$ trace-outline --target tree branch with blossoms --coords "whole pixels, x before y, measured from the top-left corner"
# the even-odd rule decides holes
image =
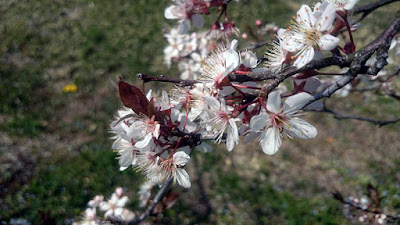
[[[345,115],[326,108],[320,99],[327,98],[351,85],[357,86],[375,79],[386,65],[400,30],[400,17],[396,17],[382,34],[359,51],[351,34],[359,29],[349,18],[357,0],[325,0],[316,4],[314,8],[303,4],[285,30],[269,23],[263,27],[260,21],[256,21],[257,31],[251,32],[257,41],[251,48],[257,48],[268,42],[258,36],[273,37],[262,61],[251,51],[237,51],[239,42],[234,39],[229,41],[237,32],[234,22],[228,19],[227,5],[232,1],[213,0],[209,1],[173,0],[174,4],[165,9],[165,18],[178,20],[178,26],[163,34],[169,44],[164,50],[164,60],[167,66],[177,62],[181,77],[151,76],[145,73],[136,74],[143,83],[142,89],[126,82],[121,78],[118,85],[120,97],[124,107],[117,112],[110,126],[111,131],[114,135],[113,149],[119,154],[118,161],[121,171],[131,167],[143,173],[147,180],[138,194],[144,206],[148,206],[138,218],[126,220],[130,224],[138,224],[146,218],[155,214],[156,206],[166,201],[164,205],[172,205],[176,198],[165,196],[169,187],[176,183],[185,188],[190,188],[192,184],[185,167],[190,161],[193,148],[205,153],[211,152],[213,148],[204,141],[211,140],[219,144],[224,141],[227,151],[232,152],[240,141],[241,135],[244,144],[257,139],[262,151],[268,155],[273,155],[278,151],[284,140],[316,138],[318,130],[308,122],[300,118],[301,110],[322,112],[334,114],[338,119],[356,119],[370,122],[383,126],[400,120],[378,121],[368,118]],[[221,11],[208,32],[187,34],[192,24],[197,28],[204,25],[203,15],[208,15],[213,6]],[[176,85],[171,91],[155,95],[151,90],[144,94],[144,85],[149,82],[164,82]],[[394,1],[381,0],[373,4],[358,8],[354,14],[363,13],[362,18],[376,9]],[[395,75],[382,80],[381,87],[385,86],[384,93],[397,93],[390,88]],[[122,211],[115,210],[104,216],[117,223]],[[158,185],[162,187],[151,201],[151,189]],[[346,69],[340,72],[334,70],[328,72],[333,66]],[[118,198],[114,196],[112,201],[114,206],[119,204]],[[340,35],[347,32],[349,36]]]

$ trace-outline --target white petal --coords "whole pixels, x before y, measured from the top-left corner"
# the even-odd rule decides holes
[[[302,5],[300,9],[297,13],[297,15],[298,15],[296,19],[300,22],[305,23],[305,24],[313,26],[315,23],[315,17],[314,17],[312,9],[308,6],[306,5]]]
[[[193,16],[192,14],[192,20],[193,24],[196,28],[200,28],[203,27],[204,24],[204,20],[202,15],[198,14],[194,14]]]
[[[238,45],[238,41],[235,39],[231,41],[230,48],[231,50],[236,51],[236,49]]]
[[[318,29],[319,31],[324,32],[330,29],[334,20],[335,20],[336,16],[336,9],[335,5],[327,2],[323,2],[321,8],[324,8],[324,10],[321,15],[318,19],[317,23]],[[324,4],[328,4],[326,6],[326,8]]]
[[[261,112],[261,113],[257,115],[252,117],[250,121],[250,125],[251,131],[256,132],[266,127],[269,123],[269,119],[270,119],[268,114],[264,112]]]
[[[243,142],[245,144],[249,143],[249,142],[254,140],[256,138],[260,136],[260,133],[254,132],[250,132],[249,134],[244,137]]]
[[[305,44],[304,43],[306,42],[302,41],[298,41],[301,40],[304,38],[302,34],[295,32],[288,31],[290,32],[285,32],[285,35],[286,36],[282,37],[282,41],[281,45],[284,50],[284,51],[295,52],[299,51],[299,50],[304,48]]]
[[[148,100],[149,102],[151,99],[152,89],[151,89],[147,92],[146,97]]]
[[[228,127],[227,138],[226,143],[228,151],[232,151],[236,143],[237,145],[238,143],[239,138],[238,135],[238,130],[235,122],[233,118],[232,118],[230,119],[229,120],[229,124],[230,126]]]
[[[135,143],[135,147],[141,149],[146,147],[149,143],[152,138],[152,134],[150,133],[148,133],[143,140],[140,141]]]
[[[205,96],[204,99],[205,101],[212,110],[216,110],[220,108],[221,106],[220,102],[215,98],[213,97]]]
[[[187,172],[183,169],[177,169],[174,179],[178,182],[178,184],[185,188],[190,188],[191,186],[191,184],[189,176]]]
[[[238,52],[234,51],[236,50],[228,49],[225,53],[225,60],[226,70],[225,72],[226,74],[232,71],[238,67],[240,62],[240,58]]]
[[[287,30],[282,28],[280,28],[277,32],[278,37],[281,39],[286,36],[286,34]]]
[[[134,158],[134,156],[133,151],[129,149],[128,149],[124,151],[121,155],[118,162],[121,167],[128,167],[133,164],[132,163]]]
[[[295,138],[308,139],[316,137],[317,133],[317,129],[313,126],[307,122],[299,118],[295,117],[287,121],[289,125],[289,126],[287,129],[287,133],[291,136]]]
[[[296,60],[293,65],[297,67],[297,68],[301,68],[302,67],[311,61],[314,57],[314,48],[311,46],[307,46],[298,57]]]
[[[204,142],[203,141],[200,145],[196,146],[196,149],[201,152],[204,153],[212,152],[213,150],[212,146],[211,146]]]
[[[122,171],[126,170],[128,167],[120,167],[119,170]]]
[[[190,28],[190,24],[189,20],[186,19],[181,21],[180,22],[178,26],[178,30],[179,34],[181,34],[182,35],[187,33]]]
[[[175,7],[177,7],[173,5],[165,9],[164,16],[167,19],[178,19],[178,18],[174,13]]]
[[[345,5],[344,9],[349,10],[351,10],[355,5],[358,1],[359,0],[349,0],[349,2]]]
[[[242,64],[247,67],[249,68],[253,68],[257,66],[257,61],[258,61],[257,57],[254,53],[246,51],[244,57],[243,56],[243,60]]]
[[[183,151],[178,151],[180,152],[176,152],[173,156],[173,160],[176,165],[183,166],[190,160],[190,156]]]
[[[340,39],[329,34],[324,34],[320,39],[318,44],[322,50],[331,50],[335,48],[339,43]]]
[[[283,108],[283,112],[288,115],[292,115],[296,113],[301,109],[303,108],[305,104],[309,102],[313,97],[313,96],[305,92],[301,92],[301,93],[296,94],[287,98],[284,104]]]
[[[124,207],[127,202],[128,202],[129,198],[126,196],[124,196],[117,201],[117,206],[122,207]]]
[[[281,108],[281,101],[280,92],[278,91],[274,91],[268,95],[267,104],[266,106],[268,111],[275,113],[276,113],[280,112]]]
[[[272,128],[268,128],[266,132],[264,132],[261,138],[260,143],[264,153],[269,155],[273,155],[274,154],[278,151],[282,141],[281,138],[280,134],[279,129]]]

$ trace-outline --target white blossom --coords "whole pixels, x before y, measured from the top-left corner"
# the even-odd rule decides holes
[[[305,121],[296,117],[297,112],[301,109],[312,96],[307,93],[302,92],[287,98],[282,108],[281,105],[281,98],[279,92],[275,91],[268,95],[267,105],[266,105],[269,112],[274,113],[270,116],[264,111],[253,117],[250,122],[250,127],[252,132],[261,132],[260,137],[260,143],[264,153],[271,155],[277,152],[282,142],[282,138],[286,137],[291,138],[298,138],[305,139],[314,138],[317,134],[317,129]]]
[[[222,99],[217,100],[216,98],[212,97],[206,97],[205,99],[209,107],[208,114],[209,112],[209,119],[206,119],[206,121],[203,121],[206,127],[207,131],[214,135],[216,142],[220,143],[224,134],[227,130],[226,144],[228,151],[232,151],[235,145],[239,144],[239,136],[235,118],[230,117],[230,109],[225,105],[225,101]]]
[[[220,48],[216,50],[213,54],[206,59],[206,63],[203,69],[200,80],[204,81],[207,87],[211,89],[222,89],[222,83],[225,77],[231,72],[239,66],[240,58],[239,54],[236,51],[237,44],[237,40],[233,40],[231,43],[230,48]]]
[[[335,6],[324,1],[319,9],[317,7],[315,12],[313,12],[309,6],[303,5],[297,13],[297,16],[288,31],[284,32],[282,36],[283,41],[282,45],[284,49],[290,52],[296,52],[294,66],[300,68],[312,60],[316,55],[316,51],[325,50],[332,50],[339,44],[339,38],[338,38],[326,33],[330,29],[335,18]],[[319,15],[321,16],[315,16],[314,13]]]

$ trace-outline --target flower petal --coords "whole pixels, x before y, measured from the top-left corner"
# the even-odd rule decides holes
[[[189,176],[187,172],[183,169],[177,169],[174,179],[174,180],[178,182],[178,184],[185,188],[190,188],[191,186],[191,184]]]
[[[191,17],[193,25],[197,28],[202,28],[204,24],[204,20],[202,15],[200,14],[193,14],[195,15],[191,15],[193,16]]]
[[[177,17],[174,13],[176,6],[172,5],[172,6],[167,7],[164,12],[164,17],[167,19],[177,19],[180,17]]]
[[[236,143],[237,145],[239,140],[239,139],[237,126],[233,118],[232,118],[228,120],[230,126],[228,126],[227,138],[226,143],[228,151],[232,151]]]
[[[189,20],[186,19],[181,21],[180,22],[178,26],[178,33],[182,35],[187,33],[190,28],[190,24]]]
[[[322,50],[331,50],[335,48],[339,43],[340,39],[329,34],[324,34],[320,39],[318,44]]]
[[[176,165],[183,166],[188,162],[189,162],[190,158],[190,156],[184,152],[182,151],[178,151],[180,152],[176,152],[173,156],[173,160]]]
[[[256,67],[257,66],[257,62],[258,60],[255,54],[251,52],[247,51],[246,51],[244,55],[242,63],[245,67],[252,68]]]
[[[275,113],[276,113],[280,112],[281,108],[281,101],[280,92],[278,91],[274,91],[268,95],[267,104],[266,106],[268,111]]]
[[[296,113],[301,109],[305,106],[304,105],[308,103],[313,97],[313,96],[305,92],[302,92],[295,95],[288,97],[285,102],[283,106],[283,112],[288,115],[292,115]]]
[[[315,52],[313,47],[311,46],[307,46],[309,47],[304,48],[301,53],[296,60],[293,65],[297,67],[297,68],[301,68],[302,67],[311,61],[314,57]]]
[[[132,163],[135,157],[133,151],[130,149],[128,149],[124,151],[121,155],[118,162],[121,167],[128,167],[133,164]]]
[[[295,117],[287,121],[289,125],[286,129],[287,132],[291,137],[304,139],[308,139],[316,137],[317,133],[317,129],[313,126],[307,122],[299,118]]]
[[[315,22],[315,18],[313,14],[313,10],[308,6],[306,5],[302,5],[300,9],[297,13],[297,15],[296,20],[302,23],[304,23],[308,25],[310,25],[310,27],[314,26]]]
[[[136,142],[135,147],[141,149],[146,147],[149,143],[152,138],[152,134],[150,133],[148,133],[143,140],[142,140],[138,142]]]
[[[323,9],[323,11],[320,17],[318,17],[318,25],[317,23],[318,29],[319,31],[324,32],[330,29],[334,20],[335,20],[336,16],[336,9],[335,5],[327,2],[323,2],[321,5],[321,9]]]
[[[261,138],[260,143],[264,153],[269,155],[273,155],[274,154],[278,151],[282,141],[279,130],[271,127],[272,128],[268,128],[263,134]]]
[[[263,112],[261,112],[261,113],[257,115],[252,117],[250,121],[250,125],[251,131],[256,132],[266,127],[269,122],[269,115],[267,113]]]
[[[212,152],[213,150],[212,146],[211,146],[208,144],[204,142],[203,141],[200,145],[196,146],[196,149],[201,152],[204,153]]]

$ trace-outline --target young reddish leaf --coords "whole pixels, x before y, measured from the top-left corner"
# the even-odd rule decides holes
[[[149,102],[146,97],[139,88],[136,87],[125,82],[120,77],[119,86],[119,90],[120,98],[123,104],[127,107],[131,108],[135,113],[139,114],[141,113],[147,115],[148,108]]]

